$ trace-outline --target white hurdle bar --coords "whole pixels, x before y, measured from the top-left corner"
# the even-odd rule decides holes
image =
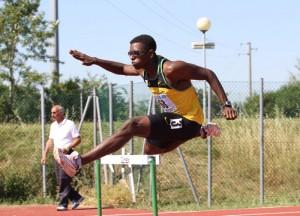
[[[101,160],[101,164],[114,165],[149,165],[150,163],[150,159],[153,157],[155,157],[155,164],[158,165],[159,165],[159,155],[106,155],[99,160]]]
[[[136,165],[149,165],[150,167],[151,190],[153,216],[158,216],[157,200],[156,183],[156,165],[159,165],[160,161],[160,156],[158,155],[106,155],[100,159],[100,163],[103,165],[129,165],[127,166]],[[99,212],[98,210],[98,215],[101,216],[102,214],[102,206]],[[100,194],[99,198],[101,204],[101,187],[99,190]]]

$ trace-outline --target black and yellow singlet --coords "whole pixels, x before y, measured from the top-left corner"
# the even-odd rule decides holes
[[[148,75],[147,71],[144,71],[144,79],[155,98],[159,103],[164,112],[176,113],[192,121],[202,124],[204,120],[203,113],[201,106],[198,99],[196,91],[192,85],[188,88],[184,90],[180,91],[173,88],[171,86],[168,82],[163,73],[163,63],[168,60],[161,56],[157,55],[157,73],[154,79],[149,79],[149,75]]]

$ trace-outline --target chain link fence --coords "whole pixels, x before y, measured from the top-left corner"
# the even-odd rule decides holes
[[[219,105],[212,100],[213,121],[219,124],[222,130],[222,137],[212,138],[212,181],[211,196],[212,206],[232,207],[257,205],[261,203],[261,160],[259,104],[260,82],[253,83],[253,93],[249,98],[248,82],[223,82],[224,89],[239,112],[239,118],[234,121],[227,121],[221,118]],[[299,114],[293,117],[286,117],[278,107],[267,107],[269,98],[264,98],[265,108],[263,130],[264,145],[263,202],[267,204],[291,204],[300,202],[300,167]],[[42,197],[42,168],[40,164],[42,141],[41,125],[40,121],[32,123],[0,123],[0,137],[1,143],[0,164],[0,199],[4,202],[11,201],[15,202],[38,197]],[[201,207],[205,208],[208,204],[208,154],[207,140],[196,138],[181,145],[180,149],[161,155],[161,163],[157,168],[157,180],[158,202],[159,206],[165,208],[183,207],[191,209]],[[132,85],[112,85],[113,96],[112,100],[113,114],[109,112],[109,102],[108,89],[97,92],[100,104],[103,134],[104,139],[120,128],[123,122],[131,115],[130,105],[131,94],[133,100],[132,115],[146,115],[149,110],[159,112],[159,107],[149,106],[150,94],[144,83],[136,83]],[[82,153],[89,151],[93,146],[93,103],[87,103],[88,95],[84,96],[79,93],[66,95],[45,104],[46,140],[49,132],[51,103],[55,102],[64,105],[71,98],[79,98],[75,106],[65,106],[67,117],[79,124],[83,110],[88,108],[81,129],[82,143],[77,149]],[[137,203],[149,203],[151,199],[149,181],[149,167],[133,167],[135,189],[137,196]],[[115,173],[111,174],[108,167],[102,169],[102,184],[108,183],[109,187],[115,187],[124,176],[127,182],[128,170],[114,165]],[[75,179],[74,184],[80,188],[94,188],[94,166],[91,164],[84,167],[80,173]],[[55,197],[55,181],[52,161],[49,155],[46,173],[47,196]],[[132,142],[125,146],[125,153],[142,154],[143,138],[134,138]],[[288,83],[264,83],[264,93],[271,95]],[[200,94],[202,89],[201,81],[194,84]],[[36,113],[36,118],[41,120],[40,113]],[[131,195],[127,193],[129,201]],[[114,122],[108,122],[112,118]],[[115,154],[121,154],[120,150]]]

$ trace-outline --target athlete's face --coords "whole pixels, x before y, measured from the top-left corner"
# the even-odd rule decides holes
[[[128,54],[132,64],[136,69],[144,69],[151,59],[151,50],[147,50],[143,43],[139,43],[141,42],[138,42],[130,44],[130,48]]]

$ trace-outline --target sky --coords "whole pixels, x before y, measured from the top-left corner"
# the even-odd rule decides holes
[[[196,27],[197,20],[201,17],[208,17],[212,24],[206,35],[206,41],[215,43],[215,48],[206,51],[206,65],[215,72],[221,81],[249,81],[249,59],[247,42],[251,42],[252,48],[252,81],[259,81],[262,77],[266,81],[273,81],[284,82],[289,80],[291,73],[296,74],[300,73],[295,67],[300,56],[300,16],[299,12],[300,1],[290,0],[251,0],[246,1],[228,0],[93,0],[58,0],[59,22],[59,58],[65,63],[60,66],[60,72],[63,80],[75,77],[86,78],[88,74],[105,74],[111,83],[126,84],[130,81],[139,82],[143,80],[139,77],[126,77],[112,74],[97,66],[84,66],[68,54],[70,49],[76,49],[92,56],[109,60],[130,64],[127,54],[129,47],[129,41],[134,37],[140,34],[148,34],[154,37],[158,45],[157,53],[166,57],[171,60],[181,60],[203,66],[203,50],[192,49],[191,43],[195,41],[203,42],[203,34]],[[45,18],[51,21],[53,8],[52,0],[41,0],[40,11],[45,12]],[[44,72],[51,72],[52,65],[43,63],[34,67]]]

